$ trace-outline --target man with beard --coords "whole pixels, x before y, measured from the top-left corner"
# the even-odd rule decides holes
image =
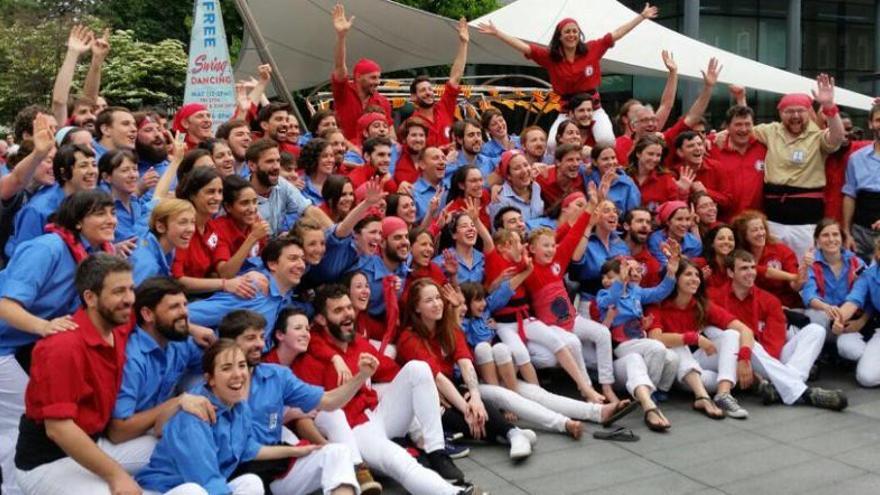
[[[246,153],[253,140],[248,124],[245,120],[239,119],[233,119],[220,125],[217,130],[216,137],[225,141],[229,147],[235,160],[234,167],[236,174],[247,179],[250,179],[250,168],[247,163],[246,158]]]
[[[194,149],[201,142],[213,137],[213,124],[212,117],[207,107],[200,103],[190,103],[181,107],[176,113],[172,122],[172,131],[178,133],[185,134],[184,140],[188,151]]]
[[[140,488],[130,475],[146,465],[156,440],[142,438],[116,445],[101,437],[110,420],[123,374],[126,343],[134,326],[131,312],[135,299],[131,268],[128,262],[116,256],[100,254],[88,258],[78,267],[75,277],[76,290],[84,305],[71,317],[77,328],[39,340],[33,352],[29,383],[25,395],[26,410],[20,421],[16,458],[16,480],[24,492],[30,494],[56,494],[61,486],[68,493],[140,493]]]
[[[728,212],[729,219],[747,209],[762,210],[762,191],[764,180],[764,166],[767,148],[752,135],[752,129],[754,125],[754,110],[741,104],[728,109],[725,120],[727,131],[726,139],[710,149],[709,156],[720,163],[721,167],[726,173],[726,178],[731,197],[731,204]]]
[[[273,234],[279,234],[282,230],[286,217],[293,215],[298,217],[307,215],[312,216],[325,217],[328,225],[332,223],[320,209],[315,207],[297,188],[281,177],[281,157],[278,143],[270,139],[261,139],[250,145],[246,154],[246,158],[251,171],[250,183],[258,195],[258,207],[260,216],[269,223]]]
[[[108,107],[97,116],[96,124],[95,140],[92,145],[98,161],[107,151],[121,149],[134,150],[138,134],[138,130],[134,117],[129,110],[123,107]]]
[[[107,433],[108,439],[117,444],[143,436],[155,437],[154,427],[170,417],[179,409],[184,409],[206,420],[215,418],[213,407],[205,397],[183,393],[175,395],[178,386],[186,374],[198,373],[201,369],[202,350],[189,335],[189,328],[185,288],[177,281],[168,277],[153,277],[144,281],[136,290],[134,308],[137,324],[130,336],[125,351],[125,364],[120,387]]]
[[[295,140],[289,139],[288,134],[290,129],[289,120],[289,116],[290,107],[287,103],[274,102],[261,108],[257,114],[254,124],[258,129],[254,134],[254,138],[268,138],[277,142],[281,150],[298,156],[300,147],[295,144]]]
[[[871,146],[866,146],[851,155],[847,165],[843,190],[843,226],[847,247],[855,252],[866,261],[870,262],[876,241],[880,236],[880,176],[877,172],[878,154],[880,150],[880,105],[875,104],[869,114],[869,128],[873,131],[874,140]]]
[[[728,171],[724,170],[718,162],[706,156],[706,150],[704,144],[704,137],[693,131],[685,131],[677,136],[674,142],[675,153],[681,161],[678,171],[679,176],[683,175],[692,174],[693,179],[690,183],[690,190],[688,194],[696,192],[705,192],[713,199],[723,213],[721,218],[729,218],[733,200],[727,185],[730,180]]]
[[[135,149],[138,159],[138,168],[140,176],[139,189],[140,194],[145,194],[153,189],[168,166],[168,152],[165,129],[160,124],[158,115],[153,112],[136,112],[134,116],[137,132],[137,137],[135,143]]]
[[[269,280],[268,293],[257,291],[257,295],[250,299],[244,299],[227,292],[216,292],[211,297],[193,302],[189,307],[189,316],[192,323],[216,329],[224,315],[236,309],[246,309],[259,313],[268,321],[274,321],[281,309],[287,306],[295,306],[311,314],[311,305],[299,299],[295,291],[300,284],[306,268],[305,257],[301,240],[289,235],[283,235],[270,240],[263,249],[261,257],[265,268],[263,272]],[[271,341],[271,329],[267,328],[266,342]]]
[[[642,275],[641,287],[653,287],[659,284],[663,278],[661,273],[662,265],[650,252],[647,248],[647,242],[652,230],[651,213],[647,208],[637,207],[627,212],[624,217],[623,227],[625,232],[624,240],[625,240],[631,257],[640,264]]]
[[[348,175],[349,179],[352,183],[353,190],[357,190],[362,185],[374,177],[378,177],[382,182],[384,190],[389,193],[395,193],[398,187],[390,173],[390,164],[392,160],[392,154],[393,144],[387,137],[374,137],[366,140],[363,145],[363,157],[367,163],[356,168]]]
[[[370,353],[359,353],[352,378],[341,385],[325,388],[304,383],[287,367],[274,364],[261,364],[263,351],[266,346],[267,322],[259,313],[246,310],[235,310],[226,315],[220,323],[218,333],[220,338],[234,340],[245,354],[250,374],[248,401],[253,422],[252,433],[260,445],[298,444],[299,439],[284,426],[285,408],[299,408],[303,413],[337,410],[347,404],[379,367],[379,360]],[[232,478],[251,472],[261,475],[265,485],[275,494],[302,493],[322,488],[328,494],[338,487],[346,485],[361,487],[361,493],[380,494],[381,486],[373,480],[365,465],[353,466],[351,450],[343,444],[328,444],[306,456],[298,459],[291,470],[288,462],[252,461],[239,466]],[[353,468],[359,469],[357,478]],[[367,473],[361,474],[360,469],[365,469]]]
[[[834,102],[834,80],[826,74],[820,74],[817,78],[817,90],[812,98],[805,94],[789,94],[781,98],[777,107],[781,121],[758,125],[753,128],[754,137],[768,147],[765,164],[764,207],[771,233],[792,249],[800,259],[813,244],[812,235],[816,224],[824,214],[825,160],[829,154],[837,150],[846,137],[838,108]],[[814,101],[820,104],[828,125],[827,129],[820,129],[809,116]]]
[[[417,495],[468,494],[481,493],[472,486],[458,488],[449,482],[463,482],[464,476],[444,451],[444,436],[441,421],[440,400],[429,365],[422,361],[410,361],[401,368],[392,360],[381,354],[364,338],[355,332],[355,312],[346,287],[338,285],[325,285],[318,289],[315,299],[316,311],[309,354],[294,364],[294,370],[303,380],[330,388],[340,382],[334,365],[313,355],[318,345],[341,357],[353,375],[366,353],[379,361],[372,381],[385,384],[380,398],[371,387],[360,387],[352,400],[343,408],[362,456],[369,465],[400,483],[407,492]],[[414,419],[418,420],[430,470],[420,465],[412,455],[390,439],[405,436]]]
[[[348,69],[346,63],[346,36],[353,23],[353,17],[346,18],[344,8],[341,4],[337,4],[332,11],[333,26],[337,36],[334,58],[335,64],[331,77],[332,92],[338,124],[343,131],[345,138],[351,141],[357,141],[357,120],[364,113],[364,109],[370,106],[381,108],[387,120],[391,123],[391,106],[387,98],[377,92],[381,76],[381,68],[375,61],[368,59],[361,59],[356,63],[353,73],[353,80],[348,80]]]
[[[447,164],[444,177],[444,186],[448,188],[452,177],[457,170],[463,166],[473,165],[479,168],[485,182],[495,169],[496,161],[480,153],[484,142],[482,129],[479,122],[471,118],[454,122],[452,132],[455,141],[456,153],[456,158]]]
[[[377,112],[366,112],[358,120],[358,134],[361,139],[360,145],[373,138],[390,138],[391,129],[383,113]],[[357,149],[348,149],[344,155],[343,162],[352,165],[363,165],[365,162],[362,149],[360,153]],[[393,143],[391,150],[391,159],[390,164],[396,164],[399,158],[401,149],[400,145]]]
[[[386,313],[386,300],[390,297],[398,298],[402,293],[403,284],[409,271],[406,261],[410,253],[410,242],[408,238],[408,227],[400,217],[390,216],[384,218],[381,223],[381,231],[380,254],[366,254],[359,257],[356,263],[348,272],[361,271],[366,277],[371,290],[370,303],[367,311],[370,316],[378,320],[383,320]]]
[[[410,85],[411,100],[416,108],[412,116],[420,119],[428,125],[427,146],[446,146],[452,139],[451,130],[455,117],[457,98],[460,93],[459,82],[463,74],[467,58],[467,52],[469,41],[468,25],[466,19],[460,18],[458,25],[458,31],[459,47],[442,94],[438,103],[433,84],[427,76],[417,76]]]
[[[403,141],[399,159],[394,166],[392,171],[395,180],[400,186],[403,192],[408,192],[409,188],[419,179],[419,172],[416,166],[419,156],[426,146],[427,138],[429,131],[428,125],[420,119],[411,117],[402,125],[400,131]]]

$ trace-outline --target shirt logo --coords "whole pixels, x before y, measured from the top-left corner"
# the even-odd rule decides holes
[[[592,65],[587,65],[584,72],[586,77],[591,77],[594,73],[594,69]]]
[[[206,243],[211,250],[215,249],[218,244],[218,237],[216,233],[212,233],[207,240]]]
[[[799,150],[793,150],[791,160],[792,162],[797,164],[801,164],[805,162],[806,154],[804,150],[797,149]]]
[[[763,160],[756,160],[754,164],[755,171],[762,172],[765,170],[765,164]]]
[[[278,426],[278,414],[276,413],[270,413],[269,416],[268,430],[273,430],[277,428]]]
[[[774,259],[769,261],[768,260],[767,266],[770,268],[776,269],[778,270],[782,268],[782,263],[778,260]]]
[[[249,257],[254,257],[258,256],[259,252],[259,244],[254,244],[251,249],[249,255]]]
[[[560,275],[561,271],[561,267],[558,263],[554,262],[551,266],[551,272],[555,275]]]

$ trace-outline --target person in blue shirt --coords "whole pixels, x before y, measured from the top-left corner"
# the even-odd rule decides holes
[[[536,221],[546,217],[544,213],[544,202],[541,196],[541,188],[532,175],[532,167],[523,153],[517,150],[509,150],[503,154],[496,173],[504,182],[498,195],[497,200],[489,204],[488,211],[490,217],[495,218],[499,211],[506,206],[514,206],[518,208],[525,222]]]
[[[640,287],[641,273],[638,263],[631,259],[610,259],[602,265],[602,284],[604,288],[597,294],[597,302],[602,322],[611,329],[612,339],[615,344],[615,374],[618,380],[624,384],[629,392],[640,404],[645,412],[645,423],[651,430],[663,432],[672,426],[654,402],[667,401],[667,393],[675,381],[679,365],[678,356],[659,341],[648,338],[643,326],[644,305],[658,303],[671,294],[675,287],[675,273],[678,268],[680,257],[679,247],[674,245],[667,248],[669,259],[666,276],[658,286],[650,288]]]
[[[472,165],[479,169],[486,181],[500,160],[500,153],[492,157],[487,156],[482,153],[483,145],[483,133],[480,123],[473,118],[468,119],[456,121],[452,127],[452,134],[455,142],[456,156],[452,162],[447,163],[444,180],[445,187],[449,187],[450,181],[454,173],[463,166]]]
[[[435,204],[441,205],[446,203],[444,182],[446,165],[444,153],[438,148],[434,147],[426,147],[419,155],[416,165],[421,172],[419,177],[411,187],[411,193],[416,204],[416,222],[421,222],[426,215],[437,213],[437,209],[431,207]]]
[[[56,211],[64,199],[76,192],[93,189],[97,186],[98,172],[94,152],[88,147],[77,145],[63,146],[57,151],[53,160],[53,170],[56,182],[55,186],[45,188],[39,191],[16,213],[14,223],[14,233],[5,246],[5,251],[8,257],[12,257],[17,246],[25,241],[32,239],[42,234],[44,227],[48,222],[50,215]]]
[[[282,308],[286,306],[295,306],[304,309],[308,314],[312,313],[311,305],[300,300],[295,293],[295,289],[299,286],[305,270],[304,252],[300,240],[292,236],[280,236],[268,241],[261,254],[265,269],[263,273],[268,279],[268,294],[258,290],[256,296],[250,299],[244,299],[227,292],[217,292],[208,298],[193,302],[189,307],[190,322],[216,330],[225,314],[236,309],[247,309],[259,313],[268,321],[274,321]]]
[[[125,149],[120,149],[106,152],[97,163],[102,183],[102,188],[113,196],[118,221],[115,241],[124,255],[129,255],[137,240],[144,236],[148,228],[147,225],[152,205],[137,196],[139,178],[136,157],[132,151]]]
[[[483,252],[488,252],[494,249],[492,237],[488,230],[480,221],[478,215],[475,220],[466,212],[457,212],[452,214],[450,220],[442,229],[438,250],[442,252],[451,247],[458,265],[457,276],[458,283],[469,282],[483,283],[485,267],[485,260]],[[445,264],[441,253],[432,262],[441,267]],[[482,244],[478,247],[478,242]]]
[[[880,163],[880,138],[875,131],[880,123],[880,106],[874,104],[869,115],[869,121],[875,130],[874,141],[870,144],[851,154],[846,166],[844,185],[841,191],[843,195],[843,225],[848,236],[847,247],[860,255],[866,262],[870,260],[874,242],[878,237],[876,227],[880,218],[880,177],[876,169]]]
[[[133,276],[136,286],[151,276],[172,276],[171,270],[176,249],[187,249],[195,231],[195,209],[189,201],[173,198],[160,201],[151,212],[149,223],[149,230],[138,242],[129,259],[133,266]]]
[[[234,341],[223,339],[206,350],[202,362],[206,382],[192,391],[207,398],[216,408],[216,421],[209,423],[185,411],[178,411],[162,428],[163,434],[147,466],[136,475],[136,480],[144,489],[162,493],[197,493],[215,495],[263,493],[262,480],[254,474],[246,474],[229,479],[241,463],[249,461],[273,461],[297,458],[294,468],[311,454],[324,448],[313,445],[262,445],[253,432],[253,419],[248,403],[249,368],[244,353]],[[356,493],[353,485],[335,487],[327,492],[336,495]],[[275,493],[306,493],[320,487],[320,483],[309,487],[303,482],[303,491],[288,491]]]
[[[498,164],[504,152],[511,149],[520,149],[520,137],[515,135],[509,135],[507,123],[501,111],[495,108],[490,108],[483,112],[481,119],[481,126],[490,139],[481,147],[481,154],[488,158],[492,161],[493,166]]]
[[[142,197],[148,200],[152,198],[154,189],[159,180],[169,165],[166,135],[167,131],[160,125],[160,117],[155,111],[144,111],[134,113],[135,122],[138,130],[134,150],[138,159],[138,171],[140,176],[139,187]],[[171,139],[169,134],[167,138]]]
[[[315,138],[302,148],[298,161],[298,167],[305,171],[303,178],[305,183],[302,193],[315,205],[319,206],[325,202],[322,193],[323,186],[328,177],[333,174],[336,166],[334,150],[329,141],[321,138]]]
[[[586,247],[583,254],[579,260],[571,265],[569,272],[572,278],[580,283],[581,301],[579,309],[582,315],[586,315],[590,312],[584,307],[584,303],[593,300],[595,295],[601,287],[601,267],[608,260],[620,256],[628,256],[630,252],[628,245],[617,233],[619,221],[618,209],[611,201],[606,200],[599,203],[593,213],[597,218],[594,227],[589,235]]]
[[[200,371],[203,351],[190,336],[185,289],[180,283],[170,277],[153,277],[141,284],[136,290],[134,308],[137,325],[131,334],[125,348],[126,358],[122,379],[107,434],[108,439],[116,444],[144,436],[150,436],[155,425],[161,417],[168,418],[181,408],[207,421],[214,418],[214,408],[206,398],[187,394],[176,394],[183,376]],[[207,341],[214,338],[213,332],[204,328]]]
[[[659,207],[657,216],[662,228],[652,233],[648,240],[648,250],[662,265],[666,265],[667,259],[661,246],[669,239],[675,240],[680,246],[682,254],[691,258],[700,257],[702,253],[702,244],[698,232],[698,227],[694,219],[694,215],[692,211],[684,201],[675,200],[665,202]]]
[[[403,283],[409,271],[407,262],[410,255],[411,244],[408,238],[408,228],[405,222],[397,217],[385,217],[381,222],[381,242],[378,249],[381,254],[368,254],[360,256],[356,264],[348,271],[360,271],[366,276],[371,289],[370,302],[367,313],[372,317],[380,319],[385,315],[386,308],[383,281],[388,277],[398,277],[399,283],[396,292],[398,296],[402,295]]]
[[[112,199],[104,192],[93,190],[75,193],[64,200],[56,216],[54,228],[50,232],[25,242],[20,245],[4,271],[0,272],[0,382],[5,383],[0,392],[0,437],[13,439],[12,443],[0,442],[0,460],[3,464],[4,479],[13,480],[14,439],[18,437],[18,420],[24,412],[24,393],[27,385],[31,351],[36,341],[40,338],[77,328],[70,316],[79,308],[81,302],[74,285],[77,267],[91,252],[112,251],[112,241],[116,223]]]
[[[605,196],[609,200],[613,202],[618,209],[620,215],[623,215],[630,210],[641,205],[641,194],[639,188],[617,163],[615,148],[611,146],[595,145],[590,152],[594,168],[588,179],[599,187],[606,175],[610,175],[612,178],[610,186]]]
[[[348,402],[378,367],[378,360],[370,354],[361,355],[358,373],[339,387],[327,392],[321,387],[307,384],[293,374],[290,367],[261,363],[265,341],[267,322],[260,314],[246,310],[235,310],[225,316],[218,327],[219,338],[235,341],[244,353],[251,372],[248,400],[252,421],[252,434],[258,443],[265,445],[295,444],[300,442],[285,426],[285,408],[297,408],[304,412],[337,410]],[[323,486],[325,492],[342,485],[356,486],[357,482],[354,473],[354,466],[350,449],[342,444],[329,444],[297,462],[291,471],[286,464],[275,470],[264,465],[245,464],[239,468],[242,473],[251,469],[263,475],[264,483],[275,494],[308,493]]]

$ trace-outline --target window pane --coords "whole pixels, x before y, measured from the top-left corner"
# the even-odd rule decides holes
[[[757,51],[757,21],[753,18],[718,16],[701,16],[700,35],[700,40],[717,47],[748,58],[755,59]]]
[[[786,20],[761,18],[759,22],[758,51],[758,61],[777,67],[784,68],[787,62],[786,58],[787,42],[787,25]]]

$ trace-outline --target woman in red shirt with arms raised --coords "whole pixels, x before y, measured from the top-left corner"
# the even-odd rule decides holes
[[[553,90],[560,97],[565,108],[569,99],[576,93],[588,93],[595,94],[601,83],[601,60],[606,51],[644,20],[656,18],[659,9],[646,3],[640,15],[613,31],[597,39],[587,41],[577,21],[571,18],[562,19],[556,26],[549,47],[523,41],[501,31],[491,21],[477,26],[481,33],[495,36],[547,70]],[[597,143],[614,145],[614,136],[611,122],[606,112],[601,108],[596,108],[593,115],[594,122],[593,133]],[[563,111],[550,130],[549,135],[555,135],[555,127],[567,117]],[[598,96],[594,101],[594,105],[598,106],[599,101]]]

